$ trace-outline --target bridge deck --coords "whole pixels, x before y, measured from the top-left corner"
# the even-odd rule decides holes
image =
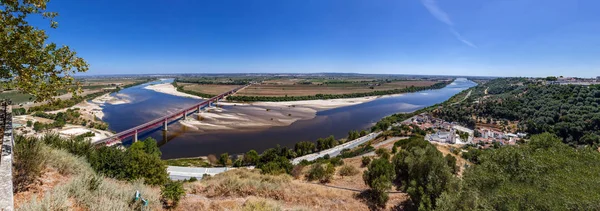
[[[111,145],[117,142],[142,132],[163,124],[165,121],[170,123],[170,119],[177,118],[184,115],[191,113],[190,111],[195,111],[203,108],[216,101],[224,98],[229,95],[233,94],[239,90],[250,85],[244,85],[221,94],[204,101],[178,111],[174,113],[163,116],[143,124],[126,130],[118,133],[108,138],[99,141],[94,144],[99,145],[103,144],[106,145]]]

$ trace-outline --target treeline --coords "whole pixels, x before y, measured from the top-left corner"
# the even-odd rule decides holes
[[[342,94],[319,94],[308,96],[281,96],[277,97],[271,96],[242,96],[236,95],[232,96],[228,96],[227,100],[244,102],[263,101],[271,101],[275,102],[280,101],[290,101],[311,100],[328,99],[351,98],[374,96],[387,95],[405,93],[414,92],[432,89],[440,89],[444,87],[451,82],[440,82],[430,86],[418,87],[413,86],[400,89],[385,90],[381,90],[369,92],[360,93]]]
[[[485,85],[479,85],[488,87],[488,93],[493,94],[479,99],[479,103],[466,102],[455,105],[447,105],[433,113],[444,120],[459,122],[473,129],[477,121],[490,124],[505,123],[509,121],[518,122],[516,130],[532,134],[538,134],[546,132],[554,133],[565,141],[565,143],[576,145],[600,144],[600,85],[587,86],[567,85],[544,85],[536,83],[530,83],[521,79],[496,79]],[[476,89],[484,89],[482,86]]]
[[[252,79],[237,79],[233,80],[231,79],[228,81],[219,81],[215,79],[194,78],[188,79],[187,79],[178,78],[174,80],[174,82],[191,83],[207,85],[244,85],[249,83],[253,81]]]
[[[217,95],[214,95],[198,92],[190,90],[185,90],[183,86],[179,86],[175,80],[172,84],[175,88],[176,86],[177,91],[193,95],[198,96],[204,98],[211,98]]]

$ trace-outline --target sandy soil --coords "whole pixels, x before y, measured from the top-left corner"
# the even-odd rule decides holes
[[[309,119],[314,118],[316,114],[316,110],[308,108],[298,107],[257,106],[246,104],[238,104],[220,103],[221,105],[225,104],[230,105],[225,108],[219,107],[206,108],[202,113],[189,116],[186,120],[181,120],[180,123],[190,128],[202,131],[221,130],[248,130],[261,128],[265,128],[273,126],[287,126],[298,120]]]
[[[37,122],[46,123],[52,123],[53,120],[27,115],[23,115],[14,117],[13,122],[21,126],[15,128],[16,133],[27,136],[40,137],[44,136],[46,134],[57,134],[61,136],[66,138],[73,137],[89,132],[93,132],[95,136],[87,138],[93,143],[109,137],[115,134],[107,131],[90,128],[84,126],[67,124],[62,128],[58,129],[52,129],[48,131],[40,133],[41,132],[35,132],[32,127],[27,127],[26,122],[30,121],[33,123]]]
[[[203,99],[203,98],[193,95],[177,91],[177,90],[172,84],[168,83],[164,83],[160,84],[150,85],[143,88],[163,93],[177,96],[193,98],[198,99]]]

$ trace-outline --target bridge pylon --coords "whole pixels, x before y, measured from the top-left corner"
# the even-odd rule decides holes
[[[163,131],[168,131],[168,121],[167,117],[164,121],[163,126]]]

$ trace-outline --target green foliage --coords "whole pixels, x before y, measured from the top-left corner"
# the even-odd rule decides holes
[[[166,166],[164,162],[155,154],[151,154],[155,149],[149,148],[144,144],[148,142],[141,141],[133,143],[125,152],[125,169],[123,169],[125,172],[125,176],[127,180],[132,180],[143,179],[146,184],[156,185],[160,185],[165,183],[168,179],[168,175],[166,171]]]
[[[414,143],[413,147],[403,147],[402,150],[393,157],[393,162],[396,175],[396,181],[401,184],[401,189],[407,192],[410,197],[413,204],[421,210],[433,210],[437,200],[443,192],[448,189],[452,181],[453,177],[446,158],[432,145],[421,139],[427,145],[415,144],[417,141],[407,142],[409,144]]]
[[[361,137],[361,136],[358,131],[354,130],[350,131],[349,130],[347,140],[349,141],[354,140],[360,137]]]
[[[383,148],[378,148],[375,152],[378,156],[385,159],[389,159],[390,157],[389,151],[387,149]]]
[[[316,147],[315,143],[307,141],[303,141],[296,143],[294,149],[298,157],[299,156],[303,156],[309,154],[310,154],[316,151]]]
[[[14,152],[15,157],[13,165],[13,189],[15,193],[27,190],[27,187],[31,184],[41,175],[44,165],[46,157],[42,156],[41,142],[34,138],[27,138],[20,136],[16,136],[15,141],[15,148]]]
[[[228,153],[224,153],[220,155],[219,159],[219,163],[224,166],[232,165],[231,164],[231,160]]]
[[[256,165],[259,159],[259,154],[254,150],[249,150],[244,156],[244,164],[247,165]]]
[[[161,200],[163,203],[164,208],[171,209],[176,208],[179,202],[181,197],[185,195],[185,190],[182,183],[177,181],[173,181],[169,180],[161,189]]]
[[[26,114],[26,110],[23,108],[13,108],[12,110],[12,114],[16,116],[21,115],[22,115]]]
[[[324,139],[320,138],[317,140],[317,144],[316,146],[317,150],[321,151],[324,150],[331,148],[337,145],[338,145],[338,143],[335,139],[334,136],[330,136]]]
[[[328,183],[332,179],[333,175],[335,172],[335,168],[331,163],[327,164],[316,163],[311,166],[311,167],[306,176],[309,181],[319,180],[319,182],[324,183]]]
[[[84,72],[88,70],[88,64],[67,46],[57,47],[57,43],[47,42],[48,36],[44,30],[40,29],[46,27],[37,27],[29,25],[29,19],[45,18],[50,20],[50,28],[57,28],[58,24],[53,19],[59,14],[46,10],[48,0],[40,0],[36,1],[1,1],[0,23],[0,47],[0,78],[14,81],[19,89],[34,96],[35,100],[39,102],[52,99],[59,94],[59,90],[65,89],[75,94],[79,91],[77,84],[72,75],[78,72]]]
[[[454,174],[458,173],[459,167],[458,165],[457,167],[457,159],[453,156],[451,154],[447,154],[445,157],[448,166],[453,174]]]
[[[272,148],[265,151],[260,157],[257,163],[256,168],[261,169],[263,174],[275,174],[273,175],[285,173],[289,174],[292,170],[293,166],[287,157],[287,149],[283,148]]]
[[[480,164],[468,168],[464,174],[462,183],[444,194],[438,204],[439,210],[492,210],[600,210],[600,183],[595,177],[600,174],[600,154],[595,149],[585,148],[575,149],[561,142],[560,138],[552,134],[545,133],[540,135],[534,135],[528,143],[517,146],[508,146],[495,149],[485,150],[480,157]]]
[[[144,179],[145,184],[160,185],[167,181],[168,177],[165,162],[160,159],[160,152],[154,139],[150,138],[134,143],[125,151],[116,148],[104,146],[96,149],[92,146],[90,142],[80,139],[65,139],[61,138],[57,135],[45,135],[41,141],[52,147],[60,149],[64,149],[73,154],[79,156],[86,157],[93,169],[98,173],[118,179],[131,181],[139,179]]]
[[[361,158],[361,162],[362,166],[368,166],[371,162],[371,158],[366,156],[364,156]]]
[[[463,158],[475,164],[479,164],[479,158],[481,155],[483,151],[479,149],[473,148],[469,148],[467,151],[462,153],[462,158]]]
[[[588,137],[584,138],[586,134],[600,135],[600,89],[600,85],[583,86],[575,85],[544,85],[517,78],[493,80],[485,84],[471,88],[476,96],[481,95],[487,87],[489,95],[485,98],[481,98],[478,103],[465,103],[444,106],[433,114],[448,121],[459,122],[474,129],[475,121],[472,117],[474,115],[480,119],[486,119],[492,124],[494,120],[499,122],[512,121],[518,121],[517,130],[532,134],[537,134],[548,132],[555,134],[566,143],[573,145],[585,145],[595,142]]]
[[[372,161],[369,165],[367,170],[363,174],[363,179],[365,183],[369,186],[371,191],[370,195],[372,202],[379,206],[385,206],[385,204],[389,198],[387,192],[392,186],[392,182],[395,177],[394,166],[386,159],[380,158]]]

